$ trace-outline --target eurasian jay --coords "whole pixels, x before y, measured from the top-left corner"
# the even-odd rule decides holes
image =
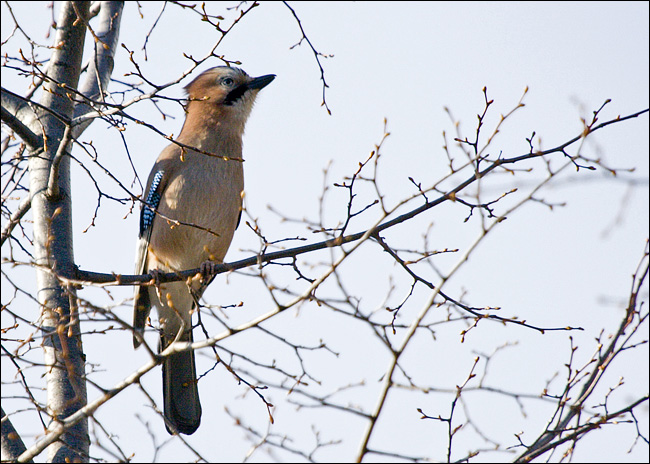
[[[185,87],[188,97],[185,121],[177,141],[164,148],[154,165],[148,179],[141,211],[135,274],[182,271],[197,268],[205,269],[206,262],[222,263],[241,217],[243,188],[242,139],[245,125],[259,91],[273,81],[275,74],[252,78],[239,68],[222,66],[207,70]],[[135,286],[134,315],[134,347],[139,347],[152,304],[157,308],[160,330],[159,352],[165,349],[174,341],[192,342],[192,315],[203,292],[212,279],[207,275],[201,280],[173,282],[150,286]],[[201,411],[197,383],[194,350],[172,353],[162,364],[163,380],[164,412],[168,433],[193,434],[200,425]]]

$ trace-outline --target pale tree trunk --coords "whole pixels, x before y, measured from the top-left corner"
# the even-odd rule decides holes
[[[78,137],[93,119],[89,118],[78,124],[72,124],[73,118],[91,113],[95,105],[85,102],[75,89],[79,88],[82,95],[100,103],[112,72],[123,2],[94,2],[91,15],[89,2],[64,2],[59,15],[53,53],[47,67],[47,76],[43,83],[43,92],[39,107],[4,89],[2,93],[3,118],[29,146],[30,201],[21,212],[21,217],[31,206],[34,224],[34,260],[37,265],[36,275],[41,317],[47,388],[47,410],[53,422],[61,422],[87,405],[85,362],[76,307],[76,293],[74,288],[63,283],[57,276],[73,277],[76,270],[73,251],[70,161],[67,155],[74,137]],[[88,418],[82,417],[74,423],[65,423],[63,433],[53,441],[55,424],[50,424],[45,438],[27,450],[8,419],[3,421],[2,442],[3,460],[29,460],[47,446],[49,462],[88,462],[89,451]],[[95,27],[94,51],[88,65],[86,82],[78,87],[88,20],[95,13],[99,13],[99,23]]]
[[[84,369],[85,364],[78,322],[74,313],[75,290],[62,284],[54,274],[73,275],[74,267],[69,156],[65,156],[70,137],[63,141],[67,121],[72,118],[74,109],[73,94],[65,91],[77,88],[81,66],[86,28],[83,21],[78,20],[78,14],[84,18],[88,17],[89,2],[66,2],[63,6],[58,20],[55,44],[62,44],[54,51],[48,66],[47,80],[43,84],[44,91],[40,104],[57,114],[43,113],[40,118],[44,133],[45,149],[40,155],[31,156],[29,166],[34,228],[34,258],[38,265],[37,272],[38,297],[42,310],[42,328],[47,380],[47,409],[52,420],[65,419],[87,403]],[[87,420],[82,420],[69,429],[60,439],[48,447],[48,462],[74,462],[87,461],[89,442]],[[48,192],[48,185],[51,175],[53,179]]]

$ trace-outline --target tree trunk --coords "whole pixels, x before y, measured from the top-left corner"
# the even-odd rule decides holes
[[[41,105],[51,111],[43,114],[40,119],[44,132],[45,150],[29,160],[30,188],[34,226],[34,258],[38,266],[37,273],[38,296],[41,307],[43,343],[47,368],[47,408],[52,420],[64,419],[83,407],[87,401],[84,371],[85,359],[82,348],[79,321],[75,312],[76,298],[74,289],[59,282],[56,274],[71,276],[74,272],[70,177],[70,164],[66,146],[70,138],[64,136],[67,124],[73,116],[75,95],[66,89],[76,89],[79,80],[89,6],[89,2],[64,2],[57,25],[56,47],[49,64]],[[84,462],[88,461],[89,441],[87,420],[82,420],[69,429],[60,439],[48,448],[48,462]]]

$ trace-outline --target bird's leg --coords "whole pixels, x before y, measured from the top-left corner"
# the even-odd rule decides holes
[[[200,272],[203,282],[207,282],[207,283],[211,282],[214,277],[221,269],[222,263],[214,261],[208,260],[200,264]]]
[[[149,282],[155,287],[158,298],[163,302],[162,298],[160,284],[161,284],[160,279],[161,281],[160,276],[164,274],[164,272],[156,268],[149,270],[149,273],[152,277],[150,281]]]
[[[152,277],[150,281],[151,283],[153,280],[153,285],[157,287],[159,287],[161,282],[160,281],[160,276],[165,274],[163,273],[166,273],[162,271],[159,269],[155,268],[149,270],[149,273]]]

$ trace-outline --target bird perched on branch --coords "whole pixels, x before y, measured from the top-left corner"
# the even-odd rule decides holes
[[[223,261],[241,217],[243,188],[242,139],[245,125],[259,91],[273,81],[275,74],[252,78],[240,69],[232,67],[216,67],[203,72],[185,88],[188,95],[185,121],[178,139],[163,150],[153,167],[148,179],[141,211],[135,274],[153,273],[154,279],[160,272],[175,272],[197,268],[204,270],[204,279],[135,287],[134,316],[134,347],[140,346],[146,322],[152,306],[157,308],[160,327],[160,351],[165,350],[173,341],[192,342],[192,315],[203,292],[212,279],[206,270],[206,262],[219,263]],[[200,425],[201,413],[197,383],[194,351],[172,353],[163,362],[163,390],[166,427],[169,433],[193,434]]]

